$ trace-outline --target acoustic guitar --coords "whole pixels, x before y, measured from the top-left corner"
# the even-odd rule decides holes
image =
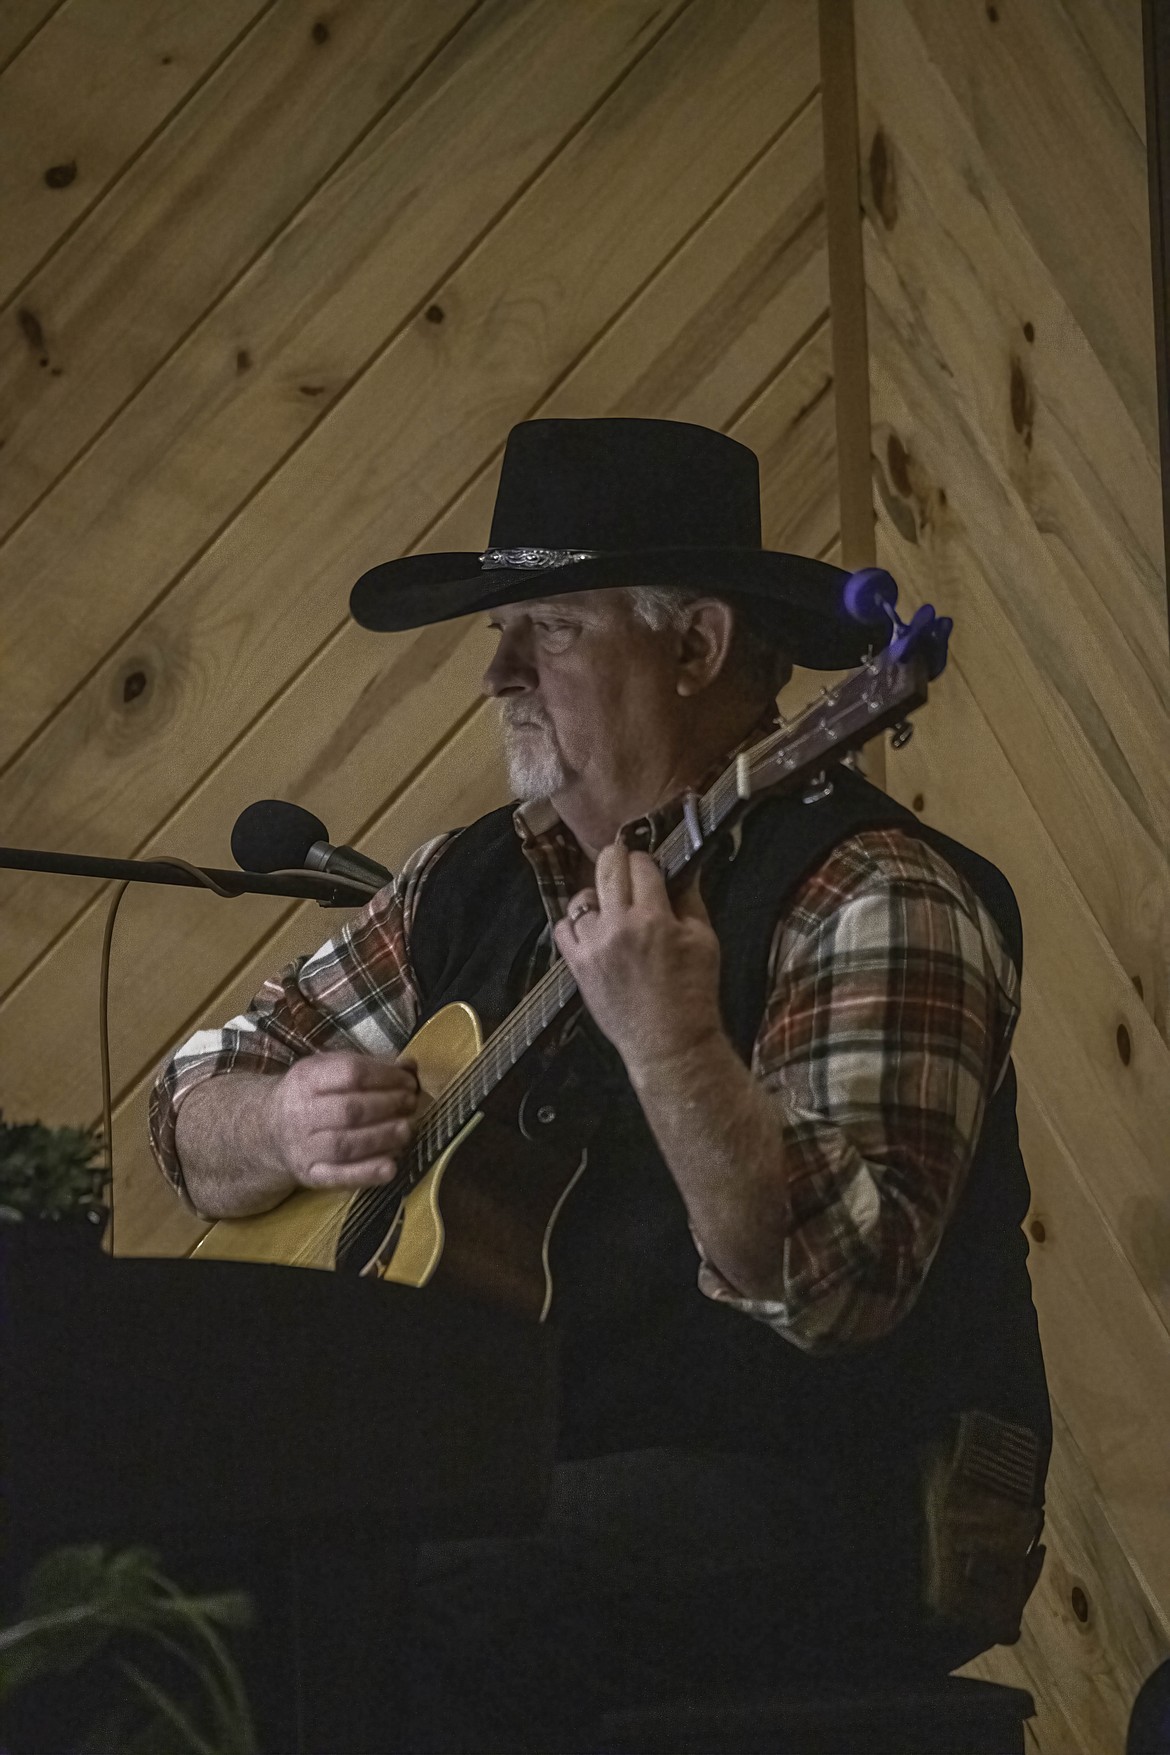
[[[460,1001],[444,1007],[411,1037],[407,1051],[416,1059],[421,1096],[411,1140],[393,1183],[357,1191],[299,1190],[266,1214],[218,1221],[192,1252],[197,1257],[275,1263],[374,1276],[418,1288],[434,1282],[543,1322],[553,1300],[548,1248],[558,1216],[588,1161],[588,1140],[601,1119],[569,1049],[581,1019],[582,1001],[566,963],[558,959],[486,1041],[474,1008]],[[682,821],[653,854],[670,894],[675,896],[759,797],[801,789],[808,803],[833,789],[825,767],[892,726],[894,748],[913,733],[906,719],[927,700],[928,686],[944,669],[952,621],[925,605],[904,625],[893,610],[898,587],[883,569],[864,569],[846,583],[845,603],[857,620],[872,624],[886,613],[896,629],[892,642],[788,724],[737,757],[705,794],[686,796]]]

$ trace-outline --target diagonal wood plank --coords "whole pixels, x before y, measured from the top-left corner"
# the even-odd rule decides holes
[[[1116,638],[1108,601],[1060,544],[1055,554],[1028,505],[1001,473],[981,431],[969,428],[950,386],[971,369],[960,355],[951,363],[914,320],[906,293],[882,249],[868,250],[877,487],[884,519],[900,536],[887,553],[893,572],[919,600],[937,601],[956,617],[955,649],[977,685],[982,709],[1010,752],[1011,763],[1093,915],[1130,974],[1139,976],[1157,1027],[1168,1030],[1170,914],[1164,836],[1170,810],[1165,763],[1158,758],[1168,722],[1160,678],[1168,666],[1151,636],[1144,661],[1127,641]]]
[[[272,656],[280,651],[282,675],[292,675],[342,622],[350,580],[380,554],[404,551],[490,456],[510,420],[523,418],[612,318],[783,129],[785,118],[805,108],[815,69],[813,33],[785,10],[744,4],[742,31],[732,36],[727,9],[690,9],[437,296],[450,316],[441,326],[418,316],[167,598],[32,745],[5,779],[5,820],[13,842],[131,848],[255,717],[279,683]],[[0,933],[6,976],[13,977],[76,911],[76,895],[11,885]],[[635,120],[648,147],[633,157],[627,150],[627,130]],[[41,781],[50,771],[57,778],[51,794]],[[588,229],[575,215],[593,213]]]
[[[120,8],[112,29],[109,0],[67,0],[0,76],[0,306],[6,305],[28,276],[70,227],[98,202],[126,165],[273,0],[204,0],[196,7],[179,0],[137,0],[134,6]]]
[[[4,71],[67,0],[8,0],[0,10],[0,71]]]
[[[7,532],[69,467],[331,173],[374,124],[393,136],[392,111],[477,0],[400,0],[393,8],[351,3],[326,26],[313,0],[287,0],[266,14],[23,292],[22,302],[44,334],[51,370],[38,372],[25,343],[10,342],[0,355],[7,468],[0,489],[0,530]],[[516,5],[507,0],[490,14],[495,35],[510,39]],[[250,370],[236,348],[229,356],[233,374]]]
[[[1073,1155],[1034,1089],[1025,1054],[1021,1056],[1018,1112],[1021,1144],[1033,1195],[1028,1221],[1029,1261],[1051,1391],[1105,1501],[1115,1537],[1157,1603],[1170,1605],[1170,1526],[1165,1513],[1170,1483],[1170,1333],[1112,1232],[1087,1166]],[[1132,1215],[1147,1231],[1145,1259],[1164,1258],[1170,1226],[1163,1209]],[[1170,1633],[1170,1607],[1164,1616]]]
[[[817,553],[834,539],[832,522],[819,526],[803,508],[833,508],[832,399],[820,394],[829,359],[824,248],[806,264],[798,232],[792,262],[783,248],[758,246],[784,224],[772,205],[779,167],[769,154],[538,410],[547,416],[605,412],[625,397],[654,359],[641,343],[651,336],[664,357],[695,346],[693,312],[713,306],[712,336],[722,336],[730,361],[740,361],[753,310],[769,314],[778,329],[805,329],[809,310],[820,304],[822,321],[777,377],[760,367],[765,386],[735,422],[742,387],[737,371],[720,372],[712,359],[705,400],[697,403],[686,377],[654,374],[662,401],[640,403],[640,413],[674,418],[677,398],[686,398],[689,416],[731,429],[766,455],[784,454],[783,493],[765,495],[766,537],[778,547],[797,547],[796,536]],[[346,622],[152,838],[151,851],[169,850],[205,862],[228,858],[227,835],[236,813],[257,794],[293,797],[321,813],[334,834],[347,840],[362,833],[374,800],[441,734],[444,723],[474,703],[493,644],[475,618],[380,640]],[[136,1073],[192,1012],[210,979],[246,953],[267,903],[242,902],[210,914],[176,910],[171,892],[144,891],[121,929],[111,987],[113,1056],[119,1084]],[[0,1010],[0,1043],[11,1110],[92,1115],[98,1076],[95,1040],[82,1032],[67,1068],[44,1052],[55,1028],[63,982],[72,983],[84,1016],[92,1015],[103,912],[94,903]],[[476,547],[490,524],[499,449],[420,546],[435,549]],[[805,179],[818,178],[816,154],[791,165],[796,209],[801,212]],[[152,959],[150,946],[166,941],[166,965]],[[815,142],[818,117],[808,120],[809,138]]]
[[[998,473],[1015,488],[1056,554],[1110,555],[1104,581],[1120,563],[1135,576],[1133,592],[1110,594],[1110,611],[1135,654],[1165,677],[1170,660],[1159,655],[1159,632],[1165,630],[1160,484],[1157,462],[1118,386],[1069,310],[1063,290],[1025,230],[964,112],[934,66],[902,7],[894,5],[876,17],[867,6],[860,15],[863,133],[871,171],[864,181],[867,249],[881,247],[906,291],[906,338],[943,359],[952,403],[979,432]],[[880,165],[881,193],[875,196],[874,168]],[[873,147],[881,131],[880,162]],[[1074,523],[1083,502],[1087,518]]]
[[[826,311],[811,335],[802,338],[800,348],[731,425],[730,430],[756,453],[760,463],[763,530],[776,533],[775,544],[801,554],[818,555],[837,523],[838,505],[831,335]],[[823,686],[830,686],[825,673],[818,673]]]
[[[27,294],[65,376],[40,373],[18,348],[0,371],[7,464],[0,486],[3,529],[45,492],[88,440],[96,441],[0,553],[15,668],[14,687],[0,703],[0,763],[22,743],[327,412],[354,377],[508,204],[671,18],[652,0],[616,0],[601,11],[512,0],[481,6],[432,61],[472,0],[406,0],[391,7],[358,6],[321,45],[312,36],[317,0],[290,0],[271,15]],[[36,634],[45,607],[70,606],[82,596],[91,611],[47,666]]]
[[[1158,441],[1152,307],[1147,276],[1134,268],[1149,261],[1149,227],[1145,147],[1113,94],[1100,63],[1071,24],[1060,0],[1030,0],[1028,5],[940,7],[935,0],[878,0],[881,17],[905,7],[940,74],[974,127],[981,155],[1010,196],[1034,248],[1062,288],[1072,314],[1119,389],[1152,455],[1157,455]]]
[[[1140,0],[1061,0],[1062,8],[1089,58],[1096,63],[1144,149],[1146,142],[1146,111],[1143,54],[1142,14]]]

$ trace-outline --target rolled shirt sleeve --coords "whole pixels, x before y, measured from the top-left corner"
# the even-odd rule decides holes
[[[150,1144],[163,1175],[192,1211],[175,1144],[177,1114],[188,1093],[205,1080],[226,1073],[280,1074],[306,1053],[351,1049],[372,1054],[401,1052],[415,1029],[418,996],[410,967],[409,932],[419,891],[428,869],[451,837],[445,833],[413,852],[393,881],[382,889],[334,936],[313,953],[296,959],[278,974],[266,980],[245,1011],[218,1028],[199,1029],[173,1052],[158,1070],[147,1105]]]
[[[805,1352],[840,1350],[888,1334],[917,1298],[970,1169],[989,1099],[1003,1079],[1020,1007],[1018,975],[994,920],[966,881],[924,841],[896,830],[873,830],[848,838],[806,882],[776,932],[766,1008],[753,1053],[752,1069],[776,1100],[783,1118],[784,1168],[791,1218],[777,1277],[782,1292],[775,1300],[746,1300],[700,1252],[699,1289],[766,1323]]]

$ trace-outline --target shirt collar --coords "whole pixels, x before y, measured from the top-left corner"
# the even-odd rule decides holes
[[[513,812],[514,827],[526,850],[534,849],[537,844],[552,839],[580,855],[581,851],[575,837],[559,816],[549,799],[518,803]],[[770,703],[742,740],[715,760],[697,783],[695,790],[701,794],[710,788],[738,754],[770,735],[784,723],[776,703]],[[658,809],[623,825],[623,832],[641,824],[649,825],[648,851],[654,852],[682,818],[684,794],[680,793]]]

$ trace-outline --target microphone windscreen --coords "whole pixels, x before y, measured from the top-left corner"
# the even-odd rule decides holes
[[[231,852],[238,866],[245,871],[260,873],[303,867],[310,848],[317,841],[329,841],[326,826],[312,813],[292,803],[269,799],[255,802],[244,809],[237,818],[231,833]]]

